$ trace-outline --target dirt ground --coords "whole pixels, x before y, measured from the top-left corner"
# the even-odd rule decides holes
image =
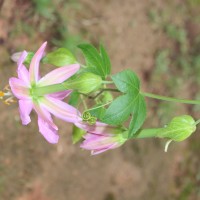
[[[8,107],[0,103],[0,126],[1,130],[0,139],[1,152],[0,157],[0,199],[5,200],[169,200],[200,199],[199,192],[196,188],[199,184],[199,173],[200,167],[198,159],[198,142],[193,149],[189,143],[200,139],[198,134],[189,140],[171,145],[168,153],[163,152],[165,141],[153,139],[129,141],[120,148],[97,156],[90,156],[89,152],[81,150],[78,144],[73,146],[71,139],[71,125],[56,119],[61,137],[57,145],[49,145],[38,132],[36,116],[32,114],[32,123],[27,126],[22,126],[19,118],[18,109],[16,104]],[[139,0],[102,0],[98,1],[78,0],[80,8],[72,10],[65,14],[67,19],[70,15],[70,19],[66,22],[71,33],[81,34],[84,39],[96,44],[101,41],[105,44],[111,58],[114,73],[127,68],[133,69],[141,77],[143,90],[151,92],[155,89],[162,94],[167,93],[164,83],[149,80],[154,71],[155,62],[154,57],[156,50],[169,43],[163,33],[154,29],[147,14],[150,9],[164,7],[172,10],[173,16],[176,20],[176,9],[183,1]],[[30,18],[31,4],[27,0],[21,1],[8,0],[0,1],[0,49],[1,85],[2,89],[7,83],[9,78],[15,74],[16,66],[10,60],[10,54],[21,49],[36,50],[44,40],[51,41],[53,32],[53,24],[46,28],[45,32],[38,31],[30,37],[22,31],[16,25],[21,20],[31,24],[35,29],[40,22],[36,17]],[[158,102],[148,101],[148,119],[144,126],[152,127],[160,125],[156,115]],[[183,106],[177,114],[189,112],[189,108]],[[192,97],[190,93],[181,93],[186,97]],[[188,191],[187,199],[181,194]],[[50,47],[54,46],[50,42]],[[18,33],[13,34],[14,30]]]

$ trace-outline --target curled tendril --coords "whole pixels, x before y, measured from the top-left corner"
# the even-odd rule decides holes
[[[89,111],[84,111],[82,115],[82,119],[83,121],[87,121],[92,117]]]
[[[88,121],[87,121],[89,125],[94,125],[96,122],[97,118],[92,116]]]

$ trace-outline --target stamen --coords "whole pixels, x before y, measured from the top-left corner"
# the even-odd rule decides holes
[[[10,85],[9,84],[5,86],[4,89],[4,90],[9,91],[11,91]]]
[[[5,86],[3,91],[0,91],[0,99],[7,105],[11,105],[9,104],[13,103],[17,101],[13,99],[15,98],[13,95],[11,91],[11,89],[9,85],[7,85]],[[6,100],[5,98],[6,96]]]
[[[4,92],[2,91],[0,91],[0,98],[4,97]]]
[[[9,97],[9,98],[4,101],[3,101],[6,105],[10,105],[10,104],[15,102],[17,101],[12,98],[14,97]]]

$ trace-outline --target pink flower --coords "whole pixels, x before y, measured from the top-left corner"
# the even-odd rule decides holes
[[[40,133],[42,134],[49,143],[58,143],[59,136],[57,132],[58,128],[54,123],[52,119],[51,114],[59,118],[68,122],[74,123],[77,121],[77,117],[78,111],[73,107],[62,101],[66,96],[70,94],[69,90],[46,95],[39,96],[34,93],[35,89],[47,86],[61,83],[70,77],[78,71],[80,67],[78,64],[71,65],[58,68],[48,73],[44,77],[40,78],[39,73],[39,64],[44,52],[47,42],[45,42],[37,51],[32,59],[29,70],[29,72],[23,64],[27,54],[26,50],[22,53],[17,63],[18,65],[17,74],[18,72],[18,78],[13,77],[9,79],[9,83],[11,90],[15,97],[19,99],[19,108],[20,116],[23,125],[27,125],[31,121],[30,116],[31,111],[34,109],[38,116],[38,124]]]
[[[96,122],[96,124],[91,126],[80,122],[75,124],[77,125],[77,126],[87,131],[87,133],[83,136],[85,140],[82,143],[80,147],[87,150],[91,150],[91,154],[94,155],[99,154],[108,150],[116,148],[124,144],[127,139],[124,137],[123,132],[125,130],[119,129],[121,128],[111,126],[100,122]]]

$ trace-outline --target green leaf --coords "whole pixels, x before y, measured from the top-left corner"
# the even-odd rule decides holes
[[[74,144],[80,141],[85,133],[87,132],[85,131],[84,130],[79,128],[75,126],[73,126],[72,138],[73,144]]]
[[[68,65],[72,64],[77,63],[76,58],[74,56],[68,49],[64,48],[60,48],[48,54],[44,57],[42,61],[45,63],[51,64],[59,67]]]
[[[75,91],[73,91],[70,95],[70,97],[68,103],[69,104],[73,106],[77,106],[80,95],[79,92]]]
[[[167,138],[176,141],[180,141],[184,140],[192,134],[196,129],[195,121],[194,120],[191,116],[187,115],[182,115],[184,116],[179,116],[172,119],[172,120],[167,126],[157,133],[157,137],[163,138]]]
[[[129,133],[128,138],[134,137],[132,136],[137,132],[144,122],[146,117],[146,105],[144,97],[143,97],[140,93],[134,102],[133,107],[132,113],[133,111],[133,115],[129,125]]]
[[[100,54],[102,58],[103,65],[105,68],[106,74],[110,74],[111,70],[111,64],[110,59],[103,45],[101,43],[100,48]]]
[[[101,117],[104,116],[106,109],[101,105],[103,104],[97,104],[97,106],[96,104],[94,108],[91,109],[93,110],[89,110],[90,114],[98,119],[99,119],[103,118]]]
[[[136,96],[139,92],[140,88],[140,83],[139,79],[135,73],[133,71],[129,70],[125,70],[121,72],[116,74],[111,77],[114,82],[116,86],[121,92],[126,93],[130,93]]]
[[[133,104],[134,102],[131,96],[127,94],[125,95],[120,96],[114,100],[106,111],[106,112],[102,119],[103,122],[114,125],[119,125],[121,124],[128,119],[132,110]]]
[[[103,92],[101,96],[98,98],[96,99],[98,100],[102,103],[105,104],[109,102],[113,101],[113,97],[111,92],[107,91],[106,91],[104,92]]]
[[[100,76],[104,79],[106,78],[106,77],[110,72],[110,61],[108,56],[104,48],[102,46],[100,49],[100,55],[99,53],[95,47],[90,44],[80,44],[82,45],[78,45],[78,46],[82,51],[84,55],[86,61],[87,71],[94,73]]]
[[[103,122],[114,125],[118,125],[121,124],[127,120],[131,113],[132,113],[132,118],[129,125],[129,133],[128,137],[131,138],[137,132],[144,122],[145,121],[146,113],[146,106],[144,98],[140,93],[140,83],[139,79],[135,73],[130,70],[125,70],[111,77],[116,86],[121,92],[125,93],[125,95],[120,96],[112,102],[108,109],[106,110],[105,114],[102,119]]]

